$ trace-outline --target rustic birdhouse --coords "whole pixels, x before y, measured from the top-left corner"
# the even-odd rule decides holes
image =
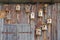
[[[4,11],[0,11],[0,18],[5,18],[6,12]]]
[[[9,10],[10,9],[6,8],[5,11],[8,12]]]
[[[9,10],[9,5],[8,4],[4,4],[5,10],[7,13]]]
[[[42,27],[43,32],[44,31],[47,30],[47,25],[45,23]]]
[[[11,19],[11,15],[10,10],[7,14],[6,18],[9,19]]]
[[[38,17],[42,17],[43,15],[43,10],[41,8],[38,13]]]
[[[4,22],[7,24],[11,24],[11,20],[9,19],[8,19]]]
[[[36,28],[36,35],[41,35],[41,28]]]
[[[16,7],[16,11],[20,11],[20,7],[21,8],[19,4],[17,4]]]
[[[29,5],[25,5],[25,10],[28,14],[30,12],[31,6]]]
[[[47,4],[43,5],[46,7],[49,5]]]
[[[50,18],[48,18],[47,21],[48,24],[51,24],[52,23],[52,19]]]
[[[31,12],[31,19],[34,19],[35,17],[35,13],[33,12]]]

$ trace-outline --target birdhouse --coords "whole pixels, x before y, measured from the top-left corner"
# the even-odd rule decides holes
[[[0,18],[5,18],[6,12],[4,11],[0,11]]]
[[[31,19],[34,19],[35,17],[35,13],[33,12],[31,12]]]
[[[36,31],[36,35],[41,35],[41,28],[37,28]]]
[[[9,19],[7,19],[6,22],[6,24],[11,24],[11,20]]]
[[[47,21],[48,24],[51,24],[52,23],[52,19],[50,18],[48,18]]]
[[[6,8],[5,11],[8,12],[9,10],[10,9]]]
[[[30,12],[31,6],[29,5],[25,5],[25,10],[27,13]]]
[[[41,8],[38,13],[38,17],[42,17],[43,15],[43,10]]]
[[[8,18],[6,19],[11,19],[11,15],[10,11],[8,12],[6,17]]]
[[[43,5],[46,7],[48,7],[48,4]]]
[[[4,4],[5,9],[4,9],[7,13],[9,10],[9,5],[8,4]]]
[[[43,32],[44,31],[47,30],[47,25],[45,23],[42,27]]]
[[[46,7],[49,5],[47,4],[43,5]]]
[[[16,6],[16,11],[20,11],[20,5],[18,3]]]

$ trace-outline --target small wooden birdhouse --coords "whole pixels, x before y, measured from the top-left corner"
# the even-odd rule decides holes
[[[35,17],[35,13],[33,12],[31,12],[31,19],[34,19]]]
[[[5,18],[6,12],[4,11],[0,11],[0,18]]]
[[[4,4],[4,9],[7,13],[9,10],[9,5],[8,4]]]
[[[41,35],[41,28],[36,28],[36,35],[39,35],[37,36]]]
[[[46,7],[49,5],[47,4],[43,5]]]
[[[30,12],[31,6],[29,5],[25,5],[25,10],[28,14]]]
[[[51,24],[52,23],[52,19],[50,18],[48,18],[47,21],[48,24]]]
[[[11,15],[10,10],[7,14],[6,18],[9,19],[11,19]]]
[[[17,4],[16,7],[16,11],[20,11],[20,7],[21,8],[19,4]]]
[[[38,13],[38,17],[42,17],[43,15],[43,10],[41,8]]]
[[[47,29],[47,25],[45,24],[43,24],[42,29],[44,31],[48,30]]]

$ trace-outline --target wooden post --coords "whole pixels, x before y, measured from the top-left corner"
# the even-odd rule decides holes
[[[51,40],[51,24],[48,24],[48,40]]]
[[[43,21],[44,19],[43,23],[44,21],[44,26],[45,24],[47,29],[47,22],[46,24],[47,14],[47,10],[48,4],[43,4],[44,7],[43,12],[44,12],[43,16],[44,14],[43,18],[44,16]],[[42,31],[43,35],[43,40],[48,40],[47,37],[47,30],[49,29],[42,30],[43,32]]]
[[[47,25],[45,24],[43,24],[42,29],[43,36],[43,40],[47,40]]]
[[[37,24],[36,23],[36,28],[34,29],[40,29],[42,24],[42,18],[39,18],[39,20]],[[37,36],[35,31],[35,38],[36,40],[40,40],[40,34],[38,35]]]
[[[37,40],[40,40],[40,36],[37,36]]]
[[[47,31],[43,31],[43,40],[47,40]]]

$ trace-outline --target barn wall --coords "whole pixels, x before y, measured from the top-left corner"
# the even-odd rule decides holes
[[[57,31],[58,29],[57,34],[58,34],[57,37],[58,35],[58,40],[60,40],[60,3],[58,3],[58,12],[57,23]]]
[[[32,11],[34,11],[36,15],[36,18],[37,18],[37,19],[35,19],[35,20],[31,21],[33,20],[30,20],[30,25],[28,20],[30,19],[29,18],[25,12],[24,7],[23,3],[22,5],[21,3],[21,12],[19,12],[17,13],[19,17],[17,18],[16,15],[15,9],[15,5],[11,5],[13,4],[9,5],[9,7],[7,7],[7,8],[12,11],[11,12],[12,17],[11,15],[12,21],[10,25],[6,23],[3,25],[5,19],[0,19],[0,40],[34,40],[35,39],[34,36],[35,32],[34,34],[35,29],[35,25],[38,20],[37,20],[38,19],[37,17],[37,13],[36,10],[37,10],[41,7],[42,6],[38,7],[38,9],[37,8],[38,4],[36,7],[36,5],[32,5],[33,7]],[[60,3],[55,3],[57,4],[49,5],[47,9],[46,17],[43,17],[47,19],[48,17],[52,18],[52,23],[51,32],[50,36],[51,34],[50,38],[51,36],[51,40],[60,40]],[[2,32],[15,32],[11,34],[5,34],[3,33],[2,35]],[[2,6],[0,6],[0,10],[6,10],[5,9],[6,7]],[[31,34],[29,33],[17,33],[20,32],[33,32]],[[41,37],[40,35],[40,40],[44,39],[43,38],[43,33]],[[48,32],[47,34],[47,37],[49,36]],[[47,20],[42,20],[45,21]],[[19,19],[17,20],[15,19]],[[2,8],[3,9],[1,9],[1,8]],[[3,28],[3,29],[2,30],[2,28]],[[2,39],[2,37],[3,37],[3,38]],[[48,39],[49,38],[47,38],[47,39]]]

